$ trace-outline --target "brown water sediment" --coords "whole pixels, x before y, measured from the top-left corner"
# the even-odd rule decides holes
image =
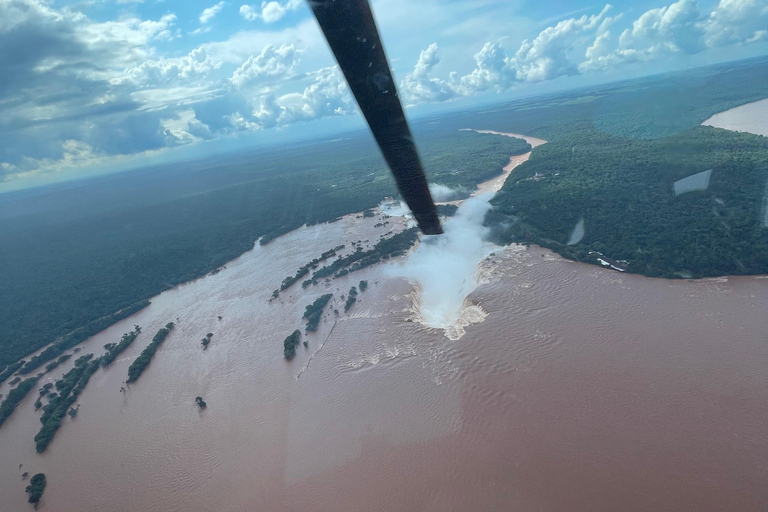
[[[97,351],[137,323],[144,327],[139,339],[107,370],[97,372],[78,401],[83,405],[74,421],[67,418],[45,455],[35,454],[33,438],[40,425],[31,394],[0,430],[0,493],[3,511],[29,511],[21,473],[45,472],[49,482],[39,511],[377,510],[472,511],[765,511],[768,507],[765,467],[768,463],[768,278],[757,276],[692,281],[651,279],[567,261],[543,249],[508,246],[480,265],[481,286],[469,297],[489,314],[483,323],[469,325],[461,340],[451,341],[440,331],[411,322],[411,285],[389,277],[384,264],[306,290],[294,285],[271,304],[266,300],[281,280],[321,252],[350,240],[374,240],[393,227],[373,228],[379,220],[348,217],[338,222],[296,230],[229,263],[224,271],[162,293],[149,308],[88,340],[82,353]],[[282,359],[282,339],[301,323],[304,306],[329,290],[335,295],[318,332],[309,336],[309,350],[300,345],[292,363]],[[121,394],[128,366],[161,326],[170,320],[178,323],[141,378]],[[348,314],[334,315],[333,306],[343,311],[341,296],[362,278],[370,283]],[[211,346],[203,352],[199,338],[213,331]],[[193,400],[199,394],[209,406],[201,412]],[[40,385],[70,368],[70,360]]]
[[[746,132],[766,136],[768,136],[768,99],[765,99],[739,106],[714,115],[701,124],[735,131]]]

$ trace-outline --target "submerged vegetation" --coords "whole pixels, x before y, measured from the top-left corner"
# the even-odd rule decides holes
[[[293,333],[286,337],[284,341],[284,355],[285,359],[290,360],[295,356],[296,348],[300,341],[301,334],[300,330],[296,329]]]
[[[213,337],[213,333],[207,333],[207,334],[201,341],[201,345],[203,346],[203,350],[206,350],[211,341],[212,337]]]
[[[73,368],[54,384],[59,394],[53,393],[49,394],[50,399],[48,404],[43,407],[43,413],[40,419],[42,425],[41,429],[35,437],[36,449],[38,453],[43,453],[52,440],[62,421],[75,403],[79,395],[85,388],[91,377],[100,367],[100,358],[93,359],[93,354],[88,354],[77,359]]]
[[[306,332],[314,332],[316,331],[321,318],[322,313],[325,307],[332,297],[332,294],[326,294],[319,297],[310,305],[306,306],[303,318],[306,319]]]
[[[203,409],[207,407],[207,403],[204,401],[202,397],[198,396],[195,399],[196,404],[198,405],[200,409]]]
[[[28,502],[37,505],[42,496],[47,484],[47,480],[45,474],[41,473],[34,474],[25,490],[29,495]]]
[[[101,363],[102,367],[106,367],[112,363],[118,355],[131,345],[141,331],[141,327],[139,325],[135,325],[133,331],[123,334],[119,343],[108,345],[107,351],[101,358]]]
[[[46,373],[56,368],[60,365],[68,360],[72,357],[72,354],[65,354],[61,356],[56,360],[54,361],[45,366]]]
[[[16,387],[10,391],[0,406],[0,427],[6,420],[10,416],[24,397],[35,387],[38,377],[32,377],[23,381]]]
[[[293,276],[286,277],[281,284],[280,288],[274,291],[272,297],[277,298],[280,292],[286,289],[298,281],[312,270],[317,267],[319,263],[337,254],[337,252],[346,247],[343,244],[322,253],[318,258],[315,258],[298,269],[295,275]]]
[[[159,347],[164,341],[174,326],[174,322],[169,322],[166,326],[160,329],[155,335],[150,343],[142,352],[139,356],[130,366],[128,370],[128,378],[126,382],[130,383],[136,381],[148,365]]]
[[[15,363],[13,363],[4,368],[4,369],[0,374],[0,384],[1,384],[23,366],[26,362],[24,359]]]
[[[364,250],[359,246],[354,253],[337,259],[331,264],[320,268],[312,274],[312,278],[304,281],[301,286],[306,287],[317,283],[319,279],[330,277],[339,277],[372,265],[387,259],[403,255],[418,239],[418,229],[414,227],[377,242],[371,250]]]
[[[349,291],[347,299],[345,304],[344,311],[347,312],[357,300],[357,293],[358,295],[357,288],[353,285]]]

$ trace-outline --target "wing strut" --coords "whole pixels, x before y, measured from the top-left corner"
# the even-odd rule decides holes
[[[307,0],[330,46],[385,159],[393,174],[400,192],[424,234],[441,234],[442,230],[415,144],[402,108],[368,0]]]

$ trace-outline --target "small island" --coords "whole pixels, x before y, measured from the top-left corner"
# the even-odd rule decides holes
[[[140,355],[130,366],[128,370],[128,376],[127,383],[135,382],[143,372],[150,362],[152,357],[174,327],[174,322],[169,322],[166,326],[160,329],[153,338],[152,342],[144,349]]]
[[[42,426],[35,439],[37,453],[42,453],[51,442],[63,419],[68,413],[73,419],[77,412],[73,406],[80,394],[85,388],[89,380],[101,365],[101,358],[93,359],[93,354],[88,354],[76,359],[74,367],[54,384],[59,393],[48,393],[49,403],[43,407],[43,413],[40,419]]]
[[[349,292],[348,297],[346,301],[344,311],[347,312],[357,300],[357,294],[358,294],[356,286],[352,286]]]
[[[300,330],[296,329],[292,334],[285,338],[284,343],[284,355],[285,359],[290,360],[295,356],[296,348],[300,340],[301,334]]]
[[[323,310],[332,297],[332,294],[326,294],[319,297],[310,305],[306,306],[303,318],[306,319],[306,332],[315,332],[319,324]]]
[[[47,484],[46,476],[42,473],[37,473],[30,479],[30,483],[25,490],[29,495],[28,502],[37,506],[42,496]]]

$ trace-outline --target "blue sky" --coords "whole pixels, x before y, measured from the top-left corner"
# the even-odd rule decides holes
[[[39,0],[0,0],[0,191],[150,163],[178,159],[362,126],[356,107],[304,0],[276,0],[265,2],[150,0],[86,0],[78,2]],[[679,1],[675,2],[618,1],[608,4],[577,0],[373,0],[373,7],[402,98],[411,116],[434,111],[768,53],[768,0]]]

